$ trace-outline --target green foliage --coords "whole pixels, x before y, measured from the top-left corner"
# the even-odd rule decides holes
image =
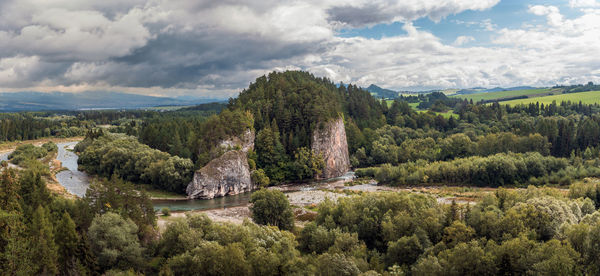
[[[52,145],[46,144],[41,147],[37,147],[31,144],[25,144],[17,147],[8,157],[11,162],[17,165],[23,166],[27,162],[32,160],[39,159],[45,157],[49,153],[48,148],[52,149]],[[53,146],[56,147],[56,145]]]
[[[161,210],[162,215],[165,216],[170,216],[171,214],[171,212],[169,208],[167,207],[163,207]]]
[[[262,189],[255,192],[251,195],[250,203],[253,205],[250,208],[253,221],[259,224],[276,226],[283,230],[291,230],[294,226],[294,217],[292,209],[286,196],[281,191],[273,189]]]
[[[86,228],[90,226],[94,214],[103,214],[109,212],[119,213],[123,218],[131,219],[135,224],[139,235],[142,238],[153,235],[152,225],[155,226],[155,212],[149,197],[145,192],[135,190],[132,184],[124,181],[116,177],[114,177],[109,180],[102,180],[92,182],[81,202],[84,213],[80,223]]]
[[[297,151],[295,155],[295,159],[291,166],[291,169],[296,179],[302,180],[307,179],[312,179],[316,175],[320,175],[325,165],[323,158],[319,155],[317,155],[309,149],[304,147],[300,147]]]
[[[388,242],[396,241],[402,237],[418,233],[424,244],[429,244],[440,241],[444,215],[439,209],[438,205],[433,198],[421,195],[408,193],[384,193],[382,194],[368,194],[359,197],[341,198],[336,206],[327,201],[319,206],[319,213],[316,219],[316,223],[330,229],[339,228],[343,231],[357,233],[359,239],[365,242],[368,247],[382,249],[386,247]]]
[[[87,123],[71,116],[55,116],[55,113],[33,112],[28,112],[24,113],[6,113],[0,114],[0,141],[30,140],[45,137],[67,137],[80,136],[84,134]]]
[[[55,230],[55,238],[59,253],[58,258],[59,267],[61,274],[74,274],[77,270],[80,264],[77,258],[79,248],[80,238],[77,232],[75,223],[67,212],[64,212]]]
[[[21,207],[19,203],[20,196],[19,195],[19,186],[16,177],[16,172],[11,169],[3,169],[0,175],[0,209],[10,212],[15,211],[20,211]]]
[[[95,139],[91,142],[86,142],[87,138],[83,141],[88,144],[80,155],[78,161],[79,167],[89,173],[105,177],[109,177],[116,175],[128,181],[151,184],[155,188],[181,193],[184,192],[193,175],[193,165],[191,160],[181,158],[177,156],[171,156],[167,153],[152,149],[149,147],[140,143],[133,137],[115,134],[108,134]]]
[[[395,167],[388,164],[382,166],[378,169],[372,171],[379,183],[404,186],[426,183],[447,184],[467,184],[479,186],[496,187],[506,185],[539,184],[549,183],[564,184],[569,184],[571,179],[600,175],[600,171],[592,165],[570,166],[567,159],[548,156],[543,156],[536,152],[521,154],[503,153],[485,157],[458,158],[451,161],[439,161],[430,163],[422,161],[404,163]]]
[[[264,188],[270,185],[270,181],[269,177],[266,174],[263,169],[260,169],[252,171],[251,175],[251,179],[255,186],[260,188]]]
[[[168,225],[164,235],[160,242],[159,249],[168,259],[163,269],[163,273],[174,275],[268,275],[290,274],[307,271],[307,267],[300,267],[296,264],[300,262],[299,253],[295,248],[294,236],[290,232],[280,231],[272,227],[259,226],[251,223],[240,225],[212,223],[205,215],[195,215]]]
[[[139,268],[142,264],[142,250],[137,236],[138,228],[134,222],[129,219],[124,219],[116,213],[108,212],[104,214],[96,216],[92,222],[88,232],[93,251],[97,253],[99,266],[103,269],[118,268],[122,269],[133,268]]]
[[[48,211],[39,205],[33,214],[33,218],[30,230],[30,234],[32,238],[32,244],[33,258],[38,266],[36,269],[36,274],[50,275],[54,275],[58,274],[58,251],[59,247],[55,244],[53,226],[50,221]]]

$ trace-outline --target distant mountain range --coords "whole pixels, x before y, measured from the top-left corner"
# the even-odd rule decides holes
[[[30,111],[53,110],[75,110],[98,109],[131,109],[153,107],[157,106],[192,105],[211,102],[222,101],[217,99],[208,99],[189,96],[185,96],[174,98],[149,96],[117,92],[95,91],[85,91],[87,92],[75,93],[53,92],[49,93],[37,92],[28,92],[0,93],[0,112]]]
[[[420,91],[417,92],[413,91],[410,92],[406,91],[396,91],[388,89],[382,88],[374,84],[372,84],[365,89],[375,96],[379,98],[394,98],[398,97],[399,93],[418,94],[425,94],[435,92],[443,92],[442,90],[438,90]],[[525,86],[518,86],[516,87],[512,87],[506,88],[498,87],[492,88],[476,87],[464,89],[457,90],[455,94],[469,94],[482,93],[503,91],[526,90],[530,89],[534,89],[537,87]]]
[[[478,87],[467,89],[462,89],[457,91],[456,94],[473,94],[478,93],[495,92],[504,91],[525,90],[534,89],[537,87],[525,86],[518,86],[516,87],[512,87],[506,88],[498,87],[487,89],[486,88]]]

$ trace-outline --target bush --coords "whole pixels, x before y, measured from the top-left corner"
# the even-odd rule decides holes
[[[251,195],[250,203],[254,204],[250,207],[253,221],[259,224],[276,226],[283,230],[291,230],[294,226],[294,217],[292,209],[286,196],[279,190],[262,189],[255,192]]]
[[[163,215],[164,216],[170,216],[171,214],[171,210],[167,207],[163,207],[161,210],[161,212]]]

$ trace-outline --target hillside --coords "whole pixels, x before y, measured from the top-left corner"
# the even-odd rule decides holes
[[[534,89],[514,90],[499,91],[497,92],[480,92],[472,94],[466,94],[454,95],[450,97],[456,98],[460,98],[469,100],[473,100],[473,102],[488,101],[494,101],[511,100],[517,97],[528,97],[536,95],[546,95],[554,93],[559,93],[558,91],[554,91],[549,88],[538,88]]]
[[[87,92],[75,93],[51,92],[52,93],[30,92],[0,93],[0,112],[28,111],[51,110],[73,110],[96,109],[130,109],[159,106],[176,105],[190,105],[218,101],[213,99],[185,98],[179,99],[163,97],[157,97],[117,92],[95,91],[85,91]]]
[[[316,172],[316,157],[311,154],[303,156],[311,148],[314,131],[325,127],[324,123],[339,118],[344,114],[349,118],[355,118],[361,124],[367,125],[372,118],[382,118],[381,104],[377,101],[366,91],[351,85],[337,87],[334,83],[325,78],[318,78],[307,72],[293,71],[279,73],[273,73],[258,78],[231,103],[228,109],[233,112],[250,111],[253,116],[256,135],[256,162],[259,168],[263,168],[270,179],[277,181],[310,178],[313,172]],[[309,167],[308,171],[301,167]]]
[[[388,89],[382,88],[374,84],[371,84],[370,86],[366,88],[366,90],[372,93],[375,97],[380,98],[392,99],[397,97],[398,96],[398,92]]]
[[[590,91],[588,92],[583,92],[563,94],[547,96],[539,97],[533,97],[525,99],[519,99],[508,101],[502,102],[502,104],[513,105],[523,104],[538,103],[547,105],[555,101],[559,104],[564,101],[565,102],[577,103],[581,102],[584,104],[595,104],[600,103],[600,91]]]

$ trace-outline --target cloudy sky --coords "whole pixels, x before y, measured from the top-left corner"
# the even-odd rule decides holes
[[[117,91],[170,96],[189,95],[224,98],[235,95],[257,77],[274,70],[307,70],[318,76],[325,76],[337,82],[354,83],[364,87],[372,83],[396,90],[509,86],[525,85],[546,86],[600,81],[600,4],[599,0],[541,1],[507,0],[282,0],[86,0],[1,0],[0,5],[0,91],[58,91],[73,92],[93,90]]]

